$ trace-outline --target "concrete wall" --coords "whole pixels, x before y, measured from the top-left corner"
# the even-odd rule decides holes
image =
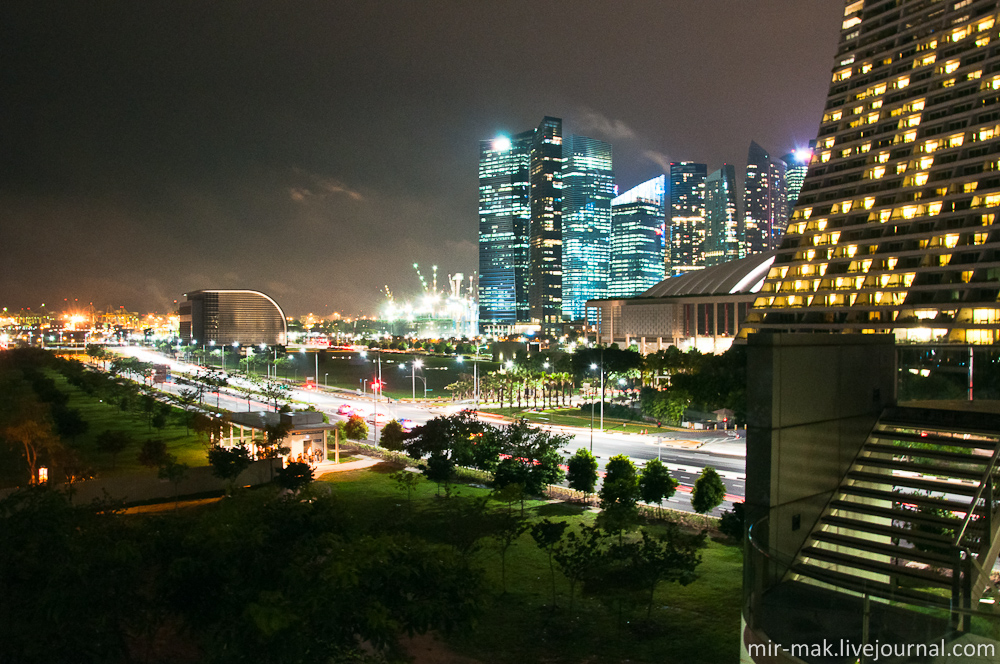
[[[895,403],[896,374],[894,340],[891,335],[754,334],[748,338],[748,386],[746,503],[748,523],[769,515],[767,531],[768,548],[785,556],[794,556],[817,521],[884,408]]]

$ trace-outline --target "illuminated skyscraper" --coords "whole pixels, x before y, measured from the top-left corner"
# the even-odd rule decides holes
[[[1000,160],[1000,51],[997,47],[997,2],[856,2],[848,4],[815,153],[779,251],[747,322],[755,330],[895,333],[896,339],[917,342],[998,343],[1000,320]]]
[[[690,162],[675,162],[670,164],[670,205],[667,211],[669,236],[667,263],[666,269],[670,275],[674,276],[705,267],[701,248],[706,236],[705,220],[705,181],[707,173],[707,165]]]
[[[760,145],[752,141],[749,149],[747,167],[745,176],[744,217],[744,239],[743,256],[770,250],[777,247],[785,230],[788,214],[787,210],[785,177],[786,165],[782,160],[773,158]]]
[[[562,312],[564,320],[573,321],[584,319],[586,300],[603,298],[607,296],[611,228],[612,202],[614,195],[614,174],[612,168],[612,149],[610,144],[595,139],[579,136],[569,136],[563,145],[562,262]]]
[[[664,278],[665,232],[664,195],[666,177],[662,175],[636,186],[612,200],[611,254],[607,298],[633,297],[658,284]]]
[[[797,200],[812,157],[816,141],[810,141],[809,149],[800,149],[786,155],[782,159],[786,164],[786,201],[787,211],[790,216]]]
[[[705,182],[705,217],[706,237],[703,245],[704,265],[708,267],[738,259],[740,255],[740,245],[743,235],[743,220],[739,212],[736,178],[734,165],[724,163],[723,167],[709,175]]]
[[[529,278],[529,233],[530,221],[529,172],[531,145],[534,131],[527,131],[512,138],[502,137],[480,142],[479,179],[479,311],[481,329],[485,332],[492,326],[507,327],[530,321],[528,292]]]
[[[530,191],[530,272],[529,295],[530,315],[532,323],[540,324],[543,333],[561,333],[562,312],[562,120],[546,116],[534,131],[531,141],[529,179]]]

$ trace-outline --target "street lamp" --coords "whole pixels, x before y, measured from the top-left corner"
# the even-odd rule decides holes
[[[324,376],[324,386],[327,387],[328,387],[328,373],[325,373]]]
[[[414,358],[411,368],[411,379],[412,399],[415,400],[415,371],[417,367],[422,367],[422,362]],[[422,376],[422,380],[424,380],[425,389],[424,396],[426,399],[426,381]]]
[[[604,378],[603,361],[600,367],[600,394],[601,398],[600,417],[600,427],[603,433],[603,410],[604,402],[603,404],[604,386]],[[598,370],[598,365],[593,363],[590,368],[593,370]],[[593,410],[593,401],[592,403],[592,412]],[[593,413],[592,418],[593,420]]]

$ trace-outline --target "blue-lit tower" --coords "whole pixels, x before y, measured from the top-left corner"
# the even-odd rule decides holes
[[[740,257],[740,246],[743,234],[743,219],[739,212],[735,167],[730,164],[724,164],[720,169],[707,176],[705,183],[705,219],[706,235],[703,247],[704,265],[708,267],[735,260]]]
[[[530,320],[528,289],[529,285],[529,242],[530,222],[529,171],[531,147],[534,131],[527,131],[511,138],[501,137],[480,142],[479,179],[479,283],[478,288],[480,328],[485,333],[492,327],[508,327]]]
[[[610,269],[607,298],[622,298],[635,296],[651,288],[664,279],[665,235],[665,225],[664,196],[666,177],[662,174],[631,189],[612,200],[611,246]]]
[[[612,160],[612,145],[599,140],[581,136],[568,136],[563,145],[562,192],[562,312],[564,320],[575,321],[585,318],[586,300],[605,298],[608,293],[609,260],[612,222],[612,202],[615,187]]]

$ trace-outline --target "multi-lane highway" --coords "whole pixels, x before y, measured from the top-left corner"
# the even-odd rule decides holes
[[[568,456],[581,447],[591,449],[597,458],[602,472],[608,459],[616,454],[625,454],[640,466],[650,459],[660,458],[680,484],[679,490],[664,506],[690,511],[690,490],[704,466],[712,466],[718,471],[726,486],[728,499],[721,508],[728,509],[733,500],[742,500],[745,492],[745,438],[717,431],[664,432],[654,435],[627,434],[569,427],[545,426],[548,430],[571,437],[563,451]],[[387,400],[383,397],[375,401],[372,395],[333,389],[310,390],[293,388],[289,394],[289,400],[314,405],[334,420],[347,418],[337,413],[339,407],[346,403],[365,412],[367,419],[377,410],[380,425],[389,419],[410,419],[415,426],[441,415],[450,415],[473,404],[451,403],[424,404]],[[271,406],[259,400],[251,399],[249,403],[234,389],[224,389],[220,392],[205,393],[205,402],[232,411],[267,410]],[[144,361],[170,365],[172,374],[198,374],[204,368],[178,361],[141,347],[122,347],[114,351],[134,356]],[[159,388],[175,394],[186,387],[170,380]],[[482,419],[498,424],[502,424],[502,418],[484,414]],[[372,426],[370,441],[375,434]]]

